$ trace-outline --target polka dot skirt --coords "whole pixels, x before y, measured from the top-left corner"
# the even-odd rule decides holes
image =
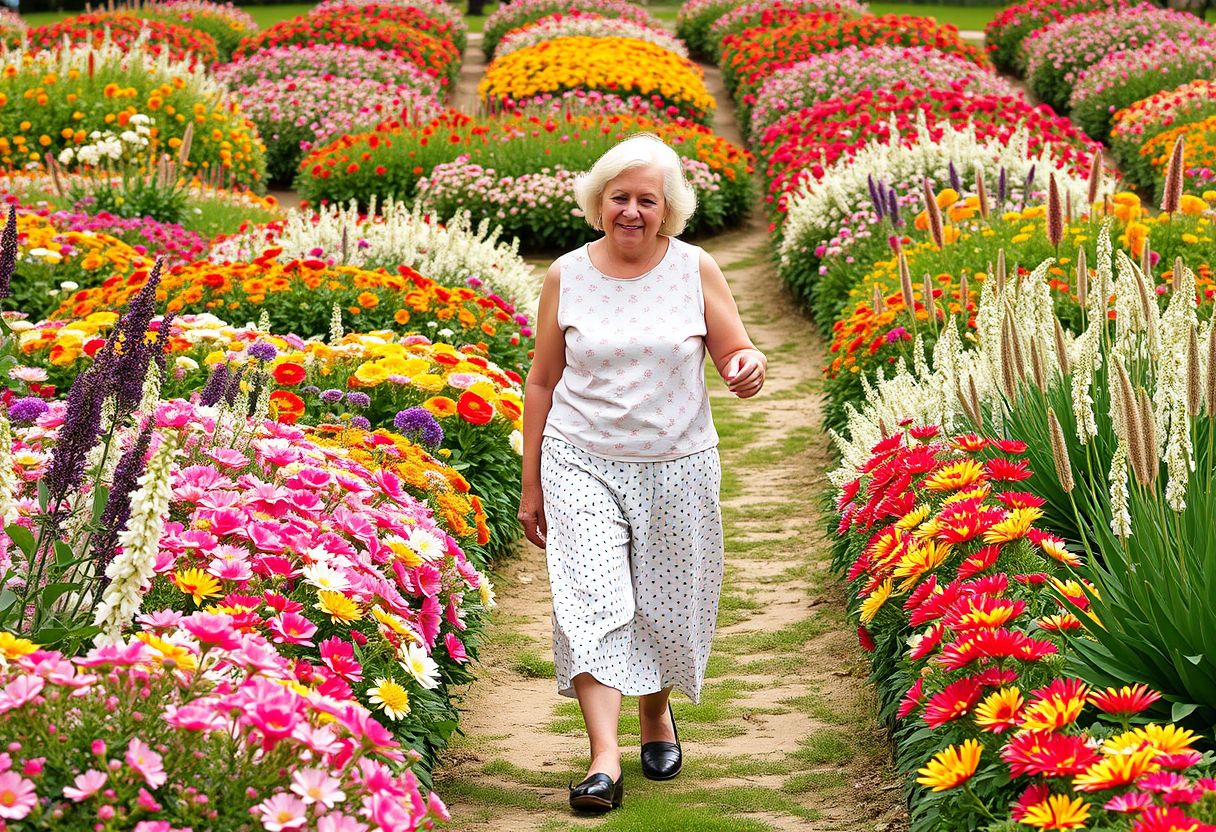
[[[583,672],[629,696],[649,694],[671,686],[698,702],[716,623],[724,566],[724,547],[719,500],[721,469],[716,447],[670,461],[626,462],[603,459],[553,437],[542,440],[541,473],[547,529],[547,561],[553,601],[554,656],[560,694],[575,697],[572,679]]]

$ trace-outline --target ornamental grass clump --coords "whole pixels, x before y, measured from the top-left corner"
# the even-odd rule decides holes
[[[478,85],[478,95],[490,109],[541,94],[558,94],[573,89],[639,96],[654,100],[658,108],[699,123],[711,123],[716,103],[705,85],[703,70],[692,61],[657,44],[630,37],[602,37],[568,36],[516,50],[493,60]]]
[[[134,112],[151,119],[156,129],[156,148],[172,156],[178,156],[189,124],[195,125],[185,171],[207,181],[214,175],[244,187],[261,187],[265,177],[265,150],[252,123],[244,116],[237,101],[200,66],[171,61],[166,54],[155,58],[138,49],[129,53],[118,44],[107,41],[98,46],[77,47],[65,50],[9,53],[10,66],[0,84],[0,161],[11,167],[45,167],[47,154],[57,158],[65,151],[92,144],[91,133],[125,129]],[[153,172],[159,156],[144,162],[145,172]]]
[[[593,14],[603,18],[620,19],[661,31],[665,27],[642,7],[627,0],[520,0],[511,3],[500,5],[485,21],[482,47],[488,59],[492,60],[495,56],[498,44],[510,32],[552,15]]]
[[[1147,44],[1179,38],[1198,41],[1210,36],[1212,30],[1205,22],[1189,13],[1163,9],[1147,3],[1136,6],[1095,11],[1069,17],[1036,30],[1023,43],[1027,58],[1025,75],[1028,86],[1035,96],[1061,113],[1069,112],[1071,94],[1084,72],[1107,54],[1122,49],[1133,49]]]

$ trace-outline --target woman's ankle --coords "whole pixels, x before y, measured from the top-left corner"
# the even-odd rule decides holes
[[[620,759],[620,753],[619,748],[613,751],[604,751],[593,755],[588,771],[589,775],[593,773],[600,772],[607,774],[614,780],[619,779],[621,770]]]

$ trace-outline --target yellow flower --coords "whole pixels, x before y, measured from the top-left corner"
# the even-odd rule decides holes
[[[871,623],[878,611],[891,595],[893,587],[893,580],[889,578],[865,599],[860,608],[860,621],[864,624]]]
[[[1199,215],[1206,211],[1208,206],[1204,199],[1190,194],[1184,194],[1181,198],[1179,207],[1182,213],[1188,215]]]
[[[375,680],[375,685],[368,690],[368,701],[372,704],[379,707],[389,719],[395,721],[407,715],[410,711],[410,706],[408,693],[403,686],[393,680],[380,677]]]
[[[362,619],[363,615],[355,601],[336,590],[323,590],[318,593],[318,601],[317,608],[330,617],[332,623],[349,623]]]
[[[1027,807],[1020,821],[1024,825],[1050,830],[1062,830],[1082,828],[1089,818],[1090,806],[1080,797],[1073,799],[1064,794],[1053,794],[1044,800]]]
[[[374,362],[368,362],[361,364],[355,372],[354,377],[362,384],[369,386],[376,386],[384,382],[390,373],[387,370],[379,361]]]
[[[193,597],[196,605],[200,605],[205,598],[215,597],[221,594],[219,582],[212,576],[201,569],[191,568],[174,573],[173,580],[178,589],[182,592]]]
[[[970,486],[983,476],[983,469],[978,461],[970,459],[964,459],[945,465],[925,480],[922,486],[929,490],[956,490]]]
[[[976,739],[967,739],[959,746],[951,746],[936,754],[929,763],[918,771],[917,782],[935,792],[944,791],[961,785],[973,776],[977,768],[984,747]]]
[[[184,647],[162,639],[147,631],[136,632],[136,637],[159,654],[163,663],[171,663],[184,670],[195,670],[198,665],[197,660],[191,651]]]
[[[1035,521],[1042,516],[1041,508],[1028,506],[1011,510],[1006,518],[993,525],[984,535],[985,543],[1003,543],[1019,539],[1025,536]]]
[[[1160,765],[1154,762],[1159,750],[1150,747],[1124,754],[1109,755],[1091,766],[1083,773],[1074,778],[1073,787],[1079,791],[1099,791],[1132,783],[1143,775],[1160,770]]]
[[[34,652],[39,648],[34,642],[16,636],[10,633],[0,631],[0,653],[7,659],[16,659]]]
[[[450,398],[442,396],[436,396],[425,401],[422,406],[437,418],[443,418],[453,415],[456,411],[456,402]]]
[[[388,548],[408,567],[413,568],[421,565],[423,561],[413,549],[404,541],[399,538],[392,538],[387,541]]]
[[[928,504],[922,504],[906,514],[895,523],[895,528],[907,531],[911,531],[916,529],[928,516],[931,509]]]
[[[414,376],[411,380],[412,385],[421,390],[427,392],[438,392],[444,389],[446,383],[442,376],[435,374],[427,373],[423,373]]]
[[[1024,699],[1017,687],[1007,687],[994,692],[984,699],[976,708],[974,714],[975,722],[984,730],[998,733],[1012,726],[1024,704]]]

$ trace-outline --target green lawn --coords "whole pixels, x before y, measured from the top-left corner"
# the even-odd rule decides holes
[[[878,3],[870,2],[869,6],[872,14],[906,14],[934,18],[943,23],[954,24],[959,30],[982,30],[1002,7],[996,6],[964,6],[899,3]]]

